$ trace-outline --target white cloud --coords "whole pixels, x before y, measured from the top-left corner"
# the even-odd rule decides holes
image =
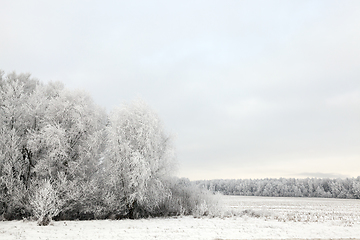
[[[360,109],[360,90],[354,90],[356,91],[352,91],[340,94],[330,98],[326,99],[326,103],[331,106],[340,107],[353,107],[359,109]]]
[[[261,115],[265,115],[269,113],[274,111],[276,108],[275,104],[272,103],[259,98],[248,98],[250,99],[245,99],[236,103],[231,104],[231,103],[225,106],[225,110],[226,114],[230,117],[240,118],[245,117],[252,117]]]

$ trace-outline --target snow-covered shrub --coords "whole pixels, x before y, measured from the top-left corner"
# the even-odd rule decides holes
[[[168,215],[192,215],[195,217],[209,216],[210,217],[222,217],[224,214],[224,210],[220,201],[220,195],[215,195],[208,191],[197,187],[187,179],[183,178],[179,179],[178,178],[174,178],[169,181],[170,188],[172,195],[164,203],[164,209],[166,209]]]
[[[206,192],[202,191],[200,195],[197,196],[201,199],[197,199],[197,203],[193,212],[193,215],[196,217],[206,216],[213,217],[224,217],[225,213],[225,208],[224,210],[223,205],[221,202],[221,198],[219,194],[215,194],[215,195],[210,192],[206,191]]]
[[[54,216],[55,216],[61,211],[62,203],[59,198],[57,191],[53,187],[49,180],[45,180],[42,185],[37,188],[30,200],[30,204],[32,208],[34,217],[36,218],[39,226],[45,226],[49,224]]]

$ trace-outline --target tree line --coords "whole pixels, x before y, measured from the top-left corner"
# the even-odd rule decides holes
[[[360,199],[360,176],[356,178],[336,179],[328,179],[308,178],[304,179],[286,178],[273,179],[269,178],[263,179],[231,179],[203,180],[195,181],[194,183],[201,188],[209,190],[213,192],[219,192],[226,195],[255,196],[280,197],[313,197],[336,198]]]
[[[36,218],[39,225],[46,225],[53,219],[99,219],[110,218],[114,219],[187,214],[207,215],[209,211],[198,210],[204,208],[204,201],[210,207],[212,201],[208,194],[197,188],[187,179],[179,179],[172,176],[175,160],[174,150],[171,136],[166,133],[158,116],[147,104],[140,100],[123,104],[109,114],[102,108],[96,105],[88,94],[79,90],[67,90],[61,82],[43,83],[27,74],[5,73],[0,70],[0,218],[7,219]]]

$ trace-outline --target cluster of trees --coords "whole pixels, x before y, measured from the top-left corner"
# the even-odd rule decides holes
[[[25,74],[10,73],[6,75],[0,70],[0,217],[9,220],[36,216],[40,225],[47,225],[51,219],[67,219],[136,218],[146,216],[193,214],[203,200],[201,191],[193,187],[189,180],[171,177],[174,163],[174,154],[171,138],[163,129],[162,124],[156,113],[141,101],[125,104],[108,114],[94,103],[89,95],[84,92],[67,90],[60,82],[43,83]]]
[[[355,178],[337,179],[321,179],[315,178],[297,179],[293,178],[287,179],[283,178],[277,179],[253,179],[237,180],[233,179],[229,180],[207,180],[195,181],[196,185],[214,192],[220,192],[226,195],[257,196],[282,197],[314,197],[337,198],[360,198],[360,177]]]

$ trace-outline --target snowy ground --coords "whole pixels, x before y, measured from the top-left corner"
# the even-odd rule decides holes
[[[113,221],[109,220],[95,221],[69,221],[53,222],[53,226],[41,227],[37,226],[35,222],[14,221],[8,222],[0,222],[0,240],[15,239],[131,239],[169,239],[173,240],[182,239],[350,239],[360,239],[360,200],[320,199],[241,197],[224,197],[224,202],[230,209],[244,210],[253,209],[249,213],[240,217],[224,218],[205,218],[201,219],[190,217],[146,219],[138,220],[125,220]]]

